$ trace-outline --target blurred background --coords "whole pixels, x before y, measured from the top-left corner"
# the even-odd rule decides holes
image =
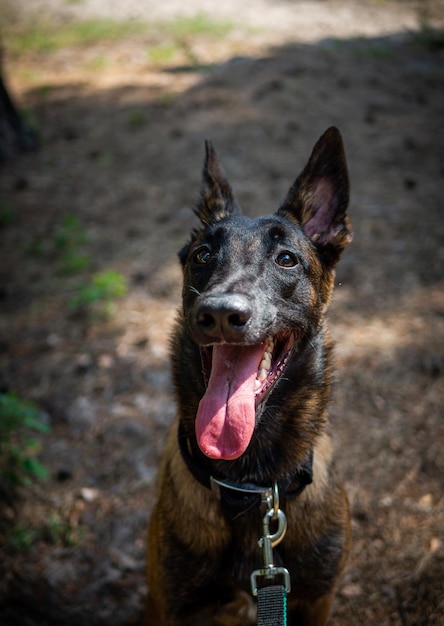
[[[10,626],[140,624],[145,594],[145,535],[163,441],[175,413],[169,370],[169,335],[180,302],[181,278],[176,254],[196,224],[192,209],[199,191],[204,139],[212,139],[244,212],[252,216],[274,211],[306,161],[317,138],[332,124],[343,132],[352,188],[350,210],[355,237],[338,266],[336,291],[329,314],[331,332],[336,342],[336,385],[330,409],[339,469],[348,489],[355,542],[330,623],[344,626],[367,625],[427,626],[444,624],[444,427],[443,423],[444,323],[443,259],[444,253],[444,2],[440,0],[256,0],[215,3],[208,1],[0,0],[1,75],[0,106],[0,623]]]

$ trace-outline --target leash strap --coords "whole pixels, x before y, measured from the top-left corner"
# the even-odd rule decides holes
[[[258,626],[287,626],[287,595],[291,589],[290,575],[286,568],[274,566],[273,548],[280,543],[286,533],[287,523],[286,516],[278,507],[278,491],[276,490],[275,500],[276,510],[274,506],[267,511],[262,519],[263,535],[259,541],[259,546],[262,547],[263,568],[254,571],[251,576],[252,595],[257,596]],[[278,521],[278,530],[274,534],[270,533],[269,523],[273,520]],[[283,577],[284,584],[278,584],[277,579]]]
[[[287,593],[285,587],[281,585],[273,585],[260,588],[257,593],[257,604],[258,626],[287,626]]]

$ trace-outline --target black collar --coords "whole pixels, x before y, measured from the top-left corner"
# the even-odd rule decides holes
[[[220,500],[225,511],[235,517],[255,508],[259,508],[262,502],[266,501],[267,496],[273,492],[273,485],[266,487],[250,483],[234,483],[219,475],[213,474],[193,455],[189,439],[185,433],[181,422],[178,429],[178,438],[179,448],[184,461],[194,478],[201,484],[212,491]],[[299,496],[312,481],[313,471],[313,452],[311,452],[306,460],[292,473],[277,481],[280,498]]]

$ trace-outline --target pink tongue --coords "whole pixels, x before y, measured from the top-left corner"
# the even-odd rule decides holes
[[[255,401],[254,386],[258,369],[264,350],[263,344],[249,346],[239,346],[219,345],[213,346],[212,368],[207,390],[199,405],[196,420],[196,432],[198,445],[205,455],[214,459],[235,459],[242,455],[248,446],[255,428]]]

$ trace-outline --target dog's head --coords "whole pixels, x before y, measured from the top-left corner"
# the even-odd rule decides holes
[[[290,189],[285,200],[274,214],[254,219],[243,216],[211,143],[207,143],[201,196],[196,211],[202,225],[192,233],[191,240],[179,254],[184,271],[183,312],[187,332],[201,352],[206,391],[200,402],[196,420],[197,441],[204,454],[213,459],[234,459],[240,457],[249,445],[255,427],[257,407],[267,399],[297,356],[301,342],[311,340],[320,330],[333,287],[334,269],[342,251],[351,238],[351,228],[346,212],[349,194],[348,177],[341,136],[337,129],[331,127],[318,141],[305,168]]]

